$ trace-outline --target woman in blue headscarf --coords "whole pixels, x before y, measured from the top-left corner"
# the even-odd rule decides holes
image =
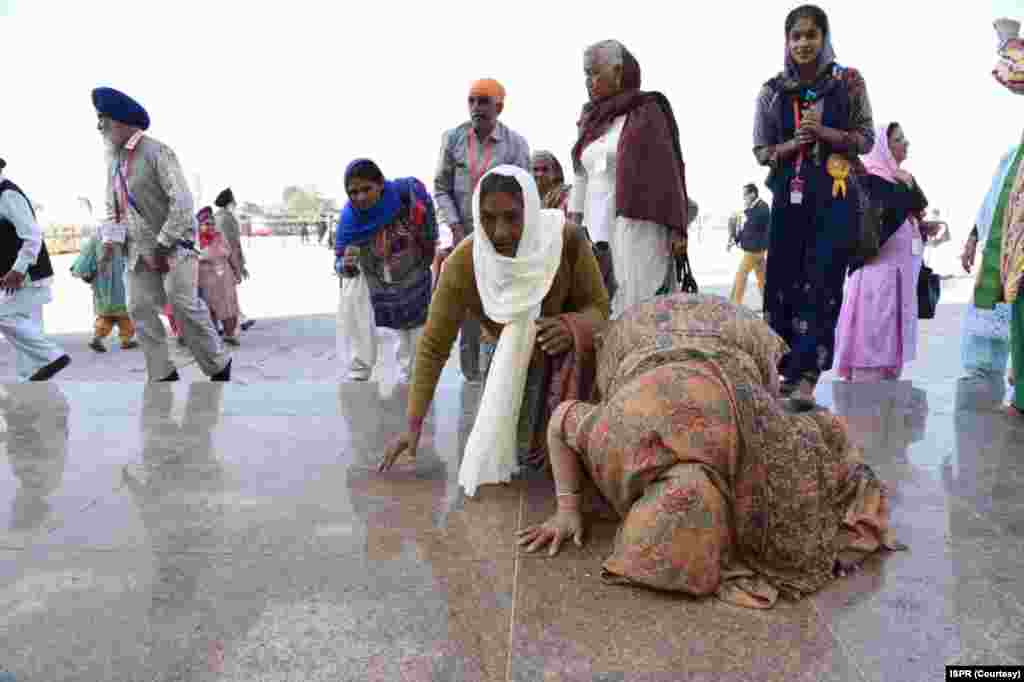
[[[376,327],[394,328],[399,336],[397,355],[401,381],[409,381],[417,339],[426,321],[432,290],[431,267],[435,253],[438,234],[434,205],[423,183],[412,177],[386,181],[378,166],[370,159],[357,159],[349,164],[345,173],[345,185],[349,200],[340,217],[336,235],[336,271],[343,277],[364,276],[369,289]],[[360,381],[369,380],[373,365],[363,358],[353,356],[349,378]]]

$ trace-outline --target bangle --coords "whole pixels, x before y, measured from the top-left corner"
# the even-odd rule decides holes
[[[557,499],[557,509],[560,511],[568,511],[579,512],[581,505],[581,497],[578,495],[574,495],[567,499],[561,498]]]

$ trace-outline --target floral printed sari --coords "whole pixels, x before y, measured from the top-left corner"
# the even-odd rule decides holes
[[[787,349],[785,343],[754,314],[719,297],[678,294],[639,305],[608,327],[599,342],[597,383],[602,402],[596,405],[577,401],[563,402],[551,419],[561,426],[565,442],[580,454],[585,471],[622,518],[612,554],[604,564],[604,577],[608,582],[637,584],[699,596],[713,594],[730,603],[755,608],[770,608],[780,595],[795,598],[814,592],[834,578],[840,569],[881,548],[898,548],[888,529],[887,491],[848,439],[844,421],[823,410],[802,414],[789,414],[778,400],[776,362]]]

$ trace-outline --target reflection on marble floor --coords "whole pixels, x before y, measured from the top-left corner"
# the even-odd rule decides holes
[[[417,461],[382,477],[374,471],[383,446],[405,426],[406,388],[389,383],[222,385],[32,384],[0,387],[0,442],[9,466],[0,468],[0,668],[19,680],[538,680],[934,680],[950,662],[1024,663],[1024,428],[1000,412],[1001,390],[975,382],[933,385],[903,381],[876,384],[823,384],[819,399],[845,417],[866,458],[893,488],[893,525],[910,550],[881,557],[809,599],[762,612],[601,583],[599,566],[613,539],[615,522],[597,522],[584,548],[571,547],[554,559],[518,554],[513,531],[544,518],[553,508],[550,482],[529,479],[483,489],[476,499],[465,499],[457,484],[458,459],[472,423],[480,389],[444,382],[426,423]]]

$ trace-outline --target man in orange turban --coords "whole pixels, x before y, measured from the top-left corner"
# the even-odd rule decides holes
[[[500,105],[502,105],[506,94],[504,87],[498,81],[488,78],[475,81],[471,86],[470,91],[470,96],[483,97],[489,97],[493,99]]]
[[[475,221],[472,210],[472,198],[477,182],[490,170],[501,165],[514,165],[530,172],[530,151],[525,139],[498,121],[503,108],[506,91],[497,80],[486,78],[472,82],[468,96],[470,120],[444,133],[438,167],[435,174],[434,195],[439,223],[447,225],[451,232],[453,247],[474,231]],[[460,357],[463,376],[469,382],[479,382],[481,375],[481,349],[479,320],[469,319],[461,326]],[[439,273],[442,260],[451,249],[440,249],[432,269]]]

